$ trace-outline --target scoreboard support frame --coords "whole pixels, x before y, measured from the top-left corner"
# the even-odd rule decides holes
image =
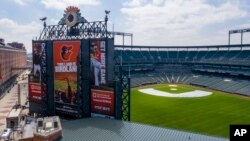
[[[42,42],[41,51],[42,51],[41,58],[41,65],[40,63],[41,71],[41,108],[40,106],[42,112],[38,114],[44,117],[47,116],[52,116],[56,114],[55,110],[54,91],[54,85],[53,60],[53,41],[81,41],[80,54],[77,59],[77,92],[79,93],[77,96],[77,110],[79,114],[74,118],[91,117],[90,103],[91,104],[90,96],[91,90],[90,77],[89,73],[82,73],[90,71],[90,41],[94,39],[105,40],[107,49],[109,47],[114,47],[114,42],[111,42],[112,45],[110,45],[110,40],[114,40],[114,36],[113,32],[108,32],[107,27],[108,18],[106,12],[106,15],[104,21],[100,21],[88,22],[89,21],[78,22],[74,27],[69,27],[65,24],[63,24],[44,26],[44,27],[38,39],[31,41],[34,42]],[[113,84],[115,101],[114,102],[115,107],[114,108],[114,118],[117,119],[130,121],[130,80],[129,76],[126,72],[122,70],[122,66],[117,67],[115,61],[114,63],[114,79]],[[114,54],[113,62],[118,56]]]

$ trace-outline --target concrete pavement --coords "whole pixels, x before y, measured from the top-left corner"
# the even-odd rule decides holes
[[[16,83],[7,94],[7,91],[6,94],[0,100],[0,134],[6,127],[6,118],[14,105],[18,102],[18,97],[17,92],[18,86]],[[17,81],[20,85],[21,93],[21,105],[25,105],[26,100],[28,93],[28,81],[26,73],[27,74],[30,72],[26,71],[25,71],[19,75],[19,78],[17,80]],[[23,75],[25,79],[23,80],[22,81],[22,77]]]

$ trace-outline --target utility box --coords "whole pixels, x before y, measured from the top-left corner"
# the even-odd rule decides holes
[[[18,109],[12,109],[9,114],[7,118],[6,119],[6,128],[9,128],[14,129],[14,127],[18,127],[19,124],[21,119],[21,111],[22,109],[20,108],[16,108]]]

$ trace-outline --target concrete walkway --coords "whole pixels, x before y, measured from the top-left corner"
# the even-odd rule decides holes
[[[18,97],[17,92],[18,86],[16,83],[7,94],[7,91],[4,96],[0,99],[0,134],[6,127],[6,118],[14,105],[18,102]],[[20,85],[21,91],[21,105],[24,105],[26,101],[26,98],[28,94],[28,82],[27,75],[28,71],[24,71],[20,76],[20,78],[22,78],[21,76],[23,75],[25,79],[24,80],[18,79],[17,80]]]

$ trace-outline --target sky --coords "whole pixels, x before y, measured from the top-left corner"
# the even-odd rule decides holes
[[[69,6],[77,6],[81,11],[81,15],[89,21],[103,20],[105,15],[104,10],[110,10],[111,12],[109,16],[109,30],[112,30],[120,32],[133,33],[133,41],[134,45],[159,46],[197,45],[209,45],[228,44],[228,31],[232,29],[250,28],[250,0],[90,0],[6,0],[0,0],[0,38],[4,38],[6,42],[10,42],[15,41],[24,43],[28,52],[32,52],[32,39],[38,37],[43,27],[42,23],[39,19],[46,16],[47,18],[47,25],[55,25],[63,17],[64,9]],[[233,34],[231,40],[231,44],[240,44],[240,34]],[[244,44],[250,43],[250,32],[249,33],[244,34]],[[115,44],[122,44],[122,37],[115,37]],[[127,37],[125,40],[125,44],[129,44],[131,39]]]

